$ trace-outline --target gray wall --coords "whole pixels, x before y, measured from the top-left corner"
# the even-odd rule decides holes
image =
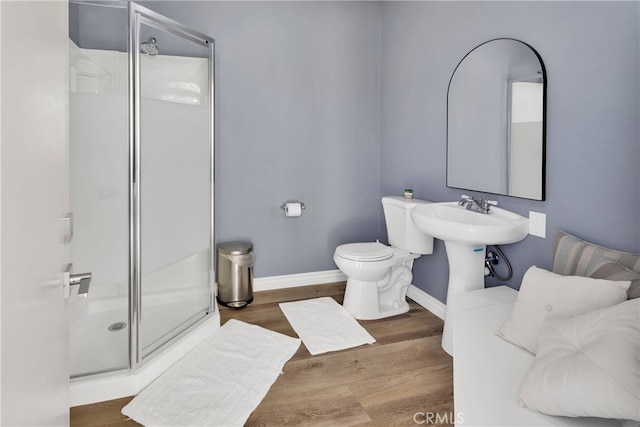
[[[245,238],[253,242],[257,258],[254,273],[258,277],[337,269],[331,257],[336,246],[345,242],[376,240],[382,215],[378,188],[379,172],[379,77],[380,25],[379,4],[366,2],[180,2],[143,2],[147,7],[216,38],[216,116],[217,120],[216,209],[216,229],[218,242]],[[279,204],[290,199],[302,200],[308,207],[300,218],[285,218]]]
[[[530,210],[547,213],[547,239],[528,236],[523,242],[502,247],[515,269],[510,286],[517,288],[526,269],[532,264],[550,269],[554,229],[561,229],[592,241],[619,249],[640,252],[639,145],[639,26],[637,2],[387,2],[382,4],[381,153],[381,175],[380,194],[391,193],[407,185],[413,186],[417,197],[436,201],[455,200],[462,191],[447,188],[445,183],[446,117],[446,95],[449,78],[457,63],[469,50],[489,39],[507,37],[523,40],[536,48],[545,63],[548,77],[547,120],[547,199],[542,202],[495,196],[501,206],[527,216]],[[413,283],[440,300],[445,301],[448,270],[444,245],[438,242],[433,255],[416,260]]]
[[[462,191],[445,187],[446,87],[454,67],[471,48],[496,36],[518,38],[534,46],[545,61],[548,77],[547,124],[547,201],[539,202],[496,196],[502,207],[527,215],[529,210],[547,213],[547,239],[529,236],[524,242],[503,247],[516,270],[510,285],[516,288],[530,264],[550,268],[554,229],[562,229],[589,240],[623,250],[640,252],[639,95],[639,14],[637,2],[244,2],[145,2],[148,7],[216,38],[217,46],[217,229],[219,241],[242,238],[253,240],[258,257],[255,272],[257,277],[334,269],[331,257],[337,243],[370,240],[385,234],[379,197],[413,187],[418,198],[436,201],[456,200]],[[439,241],[433,254],[415,262],[414,284],[444,302],[449,271],[444,247]],[[277,206],[289,198],[304,200],[308,208],[300,219],[285,219]]]

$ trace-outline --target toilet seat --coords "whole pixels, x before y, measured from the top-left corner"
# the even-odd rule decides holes
[[[335,254],[343,258],[355,261],[365,261],[370,262],[386,260],[392,257],[394,253],[394,249],[378,242],[369,242],[365,243],[353,243],[341,245],[336,248]]]

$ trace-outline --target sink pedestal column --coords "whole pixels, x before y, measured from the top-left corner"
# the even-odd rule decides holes
[[[464,243],[445,241],[445,246],[447,254],[449,266],[449,275],[445,317],[442,341],[442,347],[449,355],[453,356],[453,316],[451,315],[450,304],[452,295],[456,293],[465,292],[484,288],[484,279],[485,257],[486,247],[481,245],[473,245]]]

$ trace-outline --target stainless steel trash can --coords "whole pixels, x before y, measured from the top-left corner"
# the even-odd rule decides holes
[[[218,291],[217,298],[218,302],[224,306],[234,308],[242,308],[249,304],[253,301],[253,267],[254,259],[253,246],[251,242],[243,241],[235,241],[233,242],[222,243],[218,245],[218,266],[217,270],[218,278]]]

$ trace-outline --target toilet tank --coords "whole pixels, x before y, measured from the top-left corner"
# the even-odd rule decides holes
[[[416,254],[431,254],[433,251],[433,237],[422,232],[414,223],[411,217],[411,209],[420,204],[429,204],[430,202],[417,199],[407,199],[401,196],[385,196],[382,200],[388,237],[390,245],[403,250]]]

